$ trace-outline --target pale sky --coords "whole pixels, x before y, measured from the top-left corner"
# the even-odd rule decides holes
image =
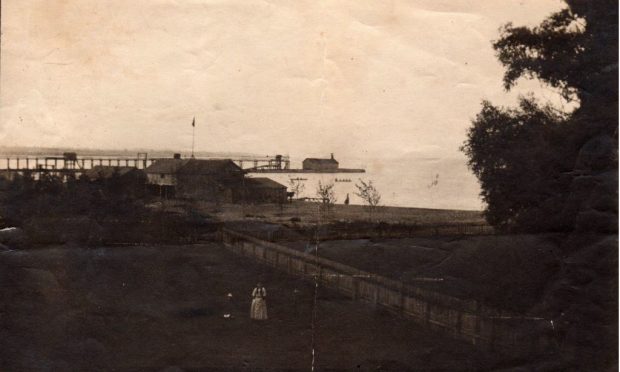
[[[509,95],[502,88],[503,68],[495,58],[490,41],[498,37],[498,28],[505,23],[534,25],[563,6],[559,0],[413,0],[409,1],[333,0],[219,0],[2,0],[0,145],[19,145],[114,148],[155,148],[188,151],[191,147],[191,120],[196,117],[196,150],[242,152],[265,154],[283,153],[301,158],[336,153],[345,158],[381,159],[419,156],[465,158],[458,150],[483,98],[499,104],[513,104],[517,93],[535,90],[541,95],[553,95],[535,82],[525,82]]]

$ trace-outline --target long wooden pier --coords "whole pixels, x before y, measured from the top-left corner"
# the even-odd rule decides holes
[[[97,166],[132,167],[140,169],[144,169],[158,159],[118,157],[99,157],[95,158],[87,157],[72,159],[61,157],[29,157],[9,157],[0,159],[0,170],[7,171],[20,171],[24,172],[31,171],[46,172],[44,171],[61,172],[78,172],[90,169]]]
[[[96,166],[129,167],[140,169],[145,169],[153,163],[161,159],[171,159],[169,158],[149,158],[146,153],[138,153],[136,157],[105,156],[91,157],[83,157],[73,153],[67,153],[63,156],[11,156],[0,159],[0,171],[4,173],[33,173],[72,174],[79,174]],[[248,173],[364,173],[365,169],[352,169],[344,168],[329,170],[311,170],[290,168],[290,160],[289,156],[275,155],[277,156],[227,158],[219,157],[197,158],[198,159],[230,159]]]
[[[96,166],[131,167],[139,169],[145,169],[154,162],[161,159],[170,159],[168,158],[148,158],[146,154],[139,154],[135,157],[102,156],[96,157],[79,157],[73,153],[73,156],[11,156],[4,158],[0,158],[0,170],[5,171],[10,171],[25,172],[29,171],[52,172],[79,172],[90,169]],[[274,157],[268,157],[252,158],[248,157],[231,159],[211,157],[207,158],[196,158],[199,159],[230,159],[242,168],[250,171],[255,170],[259,171],[270,170],[285,170],[290,168],[290,161],[288,157],[282,156],[276,156]]]

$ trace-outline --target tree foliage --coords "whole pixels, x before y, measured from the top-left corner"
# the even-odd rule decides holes
[[[323,203],[329,207],[330,206],[336,203],[337,199],[334,188],[334,183],[322,183],[320,180],[317,185],[316,193],[317,197],[321,199]]]
[[[365,182],[359,178],[359,183],[354,184],[358,191],[354,194],[361,198],[368,207],[369,213],[371,216],[375,209],[378,207],[381,200],[381,195],[374,185],[372,180]]]
[[[537,78],[552,87],[557,88],[565,99],[579,102],[581,108],[575,113],[577,117],[587,117],[585,136],[599,133],[603,131],[610,135],[615,132],[617,123],[618,67],[618,6],[617,1],[601,0],[592,1],[576,0],[567,0],[568,8],[553,14],[536,27],[514,27],[511,23],[503,27],[500,39],[493,44],[499,60],[506,68],[504,83],[506,89],[510,89],[520,77]]]
[[[24,175],[15,175],[12,180],[8,182],[0,200],[0,207],[4,218],[19,226],[32,217],[51,216],[59,218],[81,216],[89,216],[96,220],[100,220],[108,216],[130,216],[141,213],[137,195],[131,190],[123,190],[117,177],[113,177],[105,182],[91,182],[86,177],[77,178],[69,178],[65,181],[59,177],[43,173],[36,181],[31,173]]]
[[[503,81],[506,89],[511,89],[521,77],[535,78],[555,89],[567,100],[575,102],[578,108],[571,113],[563,113],[549,105],[540,103],[531,97],[521,98],[518,108],[496,107],[486,100],[482,105],[482,109],[473,121],[462,149],[469,158],[469,166],[480,181],[482,190],[481,195],[487,205],[486,216],[490,223],[499,227],[526,230],[563,230],[571,228],[573,216],[567,215],[565,203],[569,197],[573,171],[580,149],[598,135],[616,138],[618,117],[618,49],[617,2],[606,0],[589,1],[581,0],[566,0],[567,7],[551,15],[536,27],[518,27],[508,24],[502,28],[500,38],[492,44],[506,70]]]
[[[571,179],[563,174],[573,166],[563,155],[563,142],[558,135],[564,122],[564,116],[560,115],[548,106],[541,106],[533,99],[522,98],[518,108],[498,108],[485,100],[482,110],[475,119],[473,127],[469,130],[467,144],[462,148],[469,158],[470,167],[481,183],[481,196],[488,206],[485,212],[488,222],[497,227],[506,228],[516,225],[529,228],[546,225],[555,221],[545,220],[549,207],[558,212],[562,205],[561,195],[567,190]]]
[[[302,193],[305,189],[305,185],[302,180],[298,179],[294,179],[292,177],[289,181],[290,188],[296,198],[300,198]]]

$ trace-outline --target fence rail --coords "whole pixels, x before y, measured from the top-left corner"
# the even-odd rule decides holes
[[[553,323],[546,319],[526,317],[492,308],[473,300],[465,300],[424,289],[361,270],[310,254],[298,251],[225,228],[221,232],[221,237],[225,247],[239,255],[247,257],[290,274],[307,278],[315,278],[323,285],[357,300],[383,307],[402,316],[410,319],[423,326],[441,331],[456,339],[459,339],[494,350],[508,352],[512,355],[521,355],[553,351],[556,345],[553,335]]]
[[[426,225],[405,224],[362,226],[363,227],[351,226],[342,227],[336,226],[327,226],[325,229],[318,232],[318,239],[322,241],[329,240],[381,239],[394,239],[418,237],[439,236],[490,235],[496,234],[494,228],[486,224],[469,224]],[[310,229],[306,228],[293,228],[289,230],[275,230],[247,229],[241,228],[241,232],[262,240],[273,242],[294,241],[299,241],[301,236],[311,239],[317,239],[317,233],[315,228]]]

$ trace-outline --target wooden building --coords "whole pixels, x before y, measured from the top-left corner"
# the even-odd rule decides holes
[[[244,182],[245,186],[245,202],[258,204],[263,203],[269,203],[282,204],[287,201],[287,186],[281,184],[268,178],[246,178]]]
[[[149,185],[163,197],[173,197],[233,203],[241,199],[244,171],[231,160],[181,159],[177,157],[172,159],[159,159],[145,169]]]
[[[339,163],[334,158],[333,152],[330,158],[326,159],[316,158],[307,158],[303,160],[302,165],[303,170],[316,171],[336,171],[339,167]]]

